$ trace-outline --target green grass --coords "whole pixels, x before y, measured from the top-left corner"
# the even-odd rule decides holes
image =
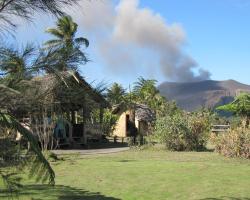
[[[170,152],[146,150],[144,151],[130,151],[116,154],[93,156],[84,156],[75,155],[64,157],[65,161],[60,161],[53,163],[56,174],[56,187],[36,185],[30,181],[26,181],[27,185],[22,190],[19,199],[24,200],[98,200],[165,200],[167,199],[186,200],[192,199],[197,200],[219,200],[223,199],[236,200],[246,200],[250,199],[250,161],[237,159],[228,159],[213,153],[204,152],[200,153],[192,152]],[[0,199],[7,199],[2,192]]]

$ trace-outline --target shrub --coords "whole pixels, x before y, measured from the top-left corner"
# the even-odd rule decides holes
[[[200,150],[204,150],[208,140],[208,134],[210,131],[211,126],[210,117],[207,113],[197,113],[199,114],[194,114],[188,117],[188,127],[189,131],[186,137],[187,142],[190,149],[190,150],[194,150],[198,151]]]
[[[213,141],[215,145],[215,151],[225,156],[230,157],[238,157],[250,159],[250,129],[248,128],[238,127],[238,128],[231,130],[227,133],[221,134],[217,136],[213,134]]]
[[[115,126],[116,126],[118,120],[118,116],[113,114],[112,113],[112,112],[107,109],[105,109],[104,112],[103,116],[102,129],[104,134],[107,135],[112,135],[113,131],[115,130]]]
[[[207,142],[208,137],[207,137],[210,126],[209,120],[208,120],[207,116],[200,116],[196,114],[192,114],[188,115],[183,113],[179,114],[172,116],[168,116],[161,118],[156,121],[155,131],[155,135],[160,141],[166,145],[167,149],[177,151],[199,151],[204,149]]]

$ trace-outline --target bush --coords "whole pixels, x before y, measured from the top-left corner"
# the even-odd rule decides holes
[[[188,114],[180,113],[182,114],[177,114],[172,117],[168,116],[161,118],[156,121],[155,132],[156,137],[163,143],[166,145],[167,149],[177,151],[197,151],[204,150],[208,139],[208,134],[210,126],[209,120],[207,116],[202,115],[192,114],[186,115]]]
[[[115,126],[116,126],[118,120],[118,116],[113,114],[112,113],[112,112],[107,109],[105,109],[104,112],[103,117],[102,128],[104,135],[112,135],[113,131],[115,130]]]
[[[211,126],[210,117],[208,114],[209,113],[197,113],[199,114],[195,114],[188,117],[188,125],[189,131],[186,139],[189,146],[190,150],[194,150],[198,151],[200,150],[204,150],[206,147]]]
[[[218,135],[219,136],[213,135],[212,139],[215,145],[215,151],[225,156],[230,157],[238,157],[250,159],[250,129],[248,128],[239,127],[237,128],[230,131],[230,132]]]

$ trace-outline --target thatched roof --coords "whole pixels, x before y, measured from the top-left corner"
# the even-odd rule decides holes
[[[71,71],[66,71],[64,72],[60,72],[60,74],[56,75],[49,74],[41,77],[37,77],[33,78],[31,82],[38,88],[40,94],[44,96],[46,99],[46,95],[51,101],[52,96],[54,97],[56,101],[60,101],[62,103],[72,103],[79,104],[83,103],[85,97],[87,96],[91,98],[94,102],[104,105],[107,104],[106,101],[103,96],[98,93],[94,88],[92,88],[90,84],[86,82],[82,76],[79,73]]]
[[[135,107],[135,117],[140,121],[151,122],[155,121],[156,117],[155,113],[146,105],[142,104],[136,104]]]
[[[58,74],[47,74],[43,76],[39,76],[35,77],[30,80],[24,80],[20,82],[19,87],[23,88],[22,92],[17,92],[8,88],[3,85],[0,85],[0,90],[1,94],[9,94],[7,95],[1,95],[0,99],[0,103],[1,107],[10,110],[18,116],[22,116],[31,113],[40,113],[42,109],[47,109],[60,112],[71,111],[77,111],[84,108],[86,113],[90,112],[92,108],[102,107],[106,107],[107,103],[103,96],[97,92],[94,88],[81,77],[79,73],[70,71],[65,71]]]
[[[139,121],[152,122],[156,120],[156,116],[152,109],[150,109],[147,105],[141,104],[134,104],[131,106],[135,111],[135,116]],[[114,106],[113,105],[112,112],[114,114],[120,114],[130,109],[123,103],[122,103]]]

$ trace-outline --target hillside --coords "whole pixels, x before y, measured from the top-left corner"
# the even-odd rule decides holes
[[[207,81],[195,82],[182,83],[170,82],[165,82],[159,85],[158,89],[159,89],[161,94],[166,97],[170,100],[175,100],[180,107],[186,110],[191,111],[195,110],[202,107],[213,108],[219,105],[231,102],[236,94],[237,95],[240,91],[250,92],[250,85],[246,85],[233,80],[221,81],[205,80]]]

